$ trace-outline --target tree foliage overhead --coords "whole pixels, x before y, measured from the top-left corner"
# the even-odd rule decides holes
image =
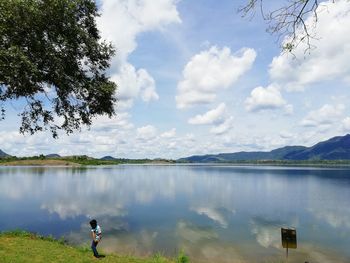
[[[94,116],[105,114],[111,116],[115,114],[114,108],[116,84],[108,80],[105,72],[110,65],[110,60],[115,51],[111,44],[102,41],[94,19],[99,15],[94,0],[0,0],[0,105],[3,119],[5,115],[5,103],[14,100],[26,100],[25,107],[21,113],[22,121],[20,132],[24,133],[28,132],[32,134],[38,131],[49,129],[56,138],[58,130],[63,130],[69,133],[80,129],[82,125],[90,125]]]
[[[312,47],[310,40],[315,37],[311,31],[310,25],[306,23],[307,18],[311,15],[313,16],[313,22],[311,26],[315,26],[318,20],[317,9],[320,4],[318,0],[286,0],[282,6],[272,11],[266,11],[263,4],[264,0],[248,0],[248,3],[239,9],[243,16],[250,14],[254,15],[257,9],[259,10],[263,17],[268,23],[267,31],[273,34],[276,34],[279,41],[282,40],[282,48],[290,53],[302,42],[306,43],[307,47],[306,51],[310,51]]]

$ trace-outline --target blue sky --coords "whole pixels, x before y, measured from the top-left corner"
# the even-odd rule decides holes
[[[350,13],[350,6],[346,0],[323,2],[318,10],[319,22],[314,30],[318,37],[313,43],[318,47],[309,54],[304,54],[305,46],[301,45],[295,50],[296,57],[282,53],[275,36],[266,33],[267,25],[258,14],[252,19],[243,18],[236,11],[246,1],[220,0],[187,1],[163,0],[100,0],[99,4],[101,16],[98,20],[98,26],[103,37],[115,45],[117,53],[109,73],[119,86],[117,94],[119,102],[116,106],[118,116],[111,119],[104,117],[97,118],[91,128],[69,136],[62,133],[57,140],[52,139],[50,133],[43,132],[32,136],[19,134],[20,119],[17,115],[22,108],[22,104],[14,102],[7,105],[8,114],[5,121],[0,122],[0,149],[10,154],[19,156],[38,154],[58,153],[62,155],[87,154],[96,157],[107,155],[131,158],[156,157],[175,158],[196,154],[231,152],[246,150],[268,150],[287,145],[310,145],[333,136],[347,134],[350,129],[349,101],[350,69]],[[268,1],[270,8],[276,7],[282,1]]]

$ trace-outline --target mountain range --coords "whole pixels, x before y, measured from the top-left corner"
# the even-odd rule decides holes
[[[5,157],[10,156],[1,150],[0,151],[0,159],[1,157]]]
[[[46,158],[60,158],[61,156],[59,154],[53,153],[51,154],[45,155]]]
[[[245,151],[230,153],[211,154],[201,155],[196,155],[179,159],[176,161],[181,162],[203,163],[218,162],[257,161],[268,161],[283,160],[287,161],[322,160],[350,160],[350,134],[334,137],[328,140],[320,142],[310,147],[300,146],[287,146],[269,151],[261,151],[245,152]],[[61,156],[57,154],[48,154],[46,158],[60,158]],[[100,159],[103,160],[118,160],[111,156],[106,156]],[[0,158],[11,156],[0,150]]]
[[[109,161],[113,161],[117,160],[117,159],[111,156],[105,156],[101,158],[100,159],[100,160]]]
[[[287,146],[270,151],[239,152],[201,155],[197,155],[179,159],[180,162],[196,162],[200,163],[211,162],[219,162],[242,161],[275,160],[292,160],[296,161],[305,160],[350,160],[350,134],[334,137],[330,139],[316,144],[310,147],[300,146]]]

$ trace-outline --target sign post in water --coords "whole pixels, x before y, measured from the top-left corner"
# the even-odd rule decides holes
[[[288,259],[288,249],[295,249],[297,248],[297,244],[296,229],[282,228],[281,229],[282,247],[285,248],[286,248],[286,256]]]

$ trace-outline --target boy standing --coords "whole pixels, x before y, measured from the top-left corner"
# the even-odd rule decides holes
[[[101,240],[102,234],[100,226],[98,225],[96,220],[94,219],[90,221],[90,225],[92,229],[91,232],[92,241],[91,246],[93,252],[95,257],[98,258],[100,257],[96,248],[100,240]]]

